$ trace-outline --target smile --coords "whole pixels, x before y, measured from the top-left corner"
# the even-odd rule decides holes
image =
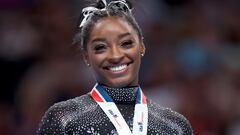
[[[123,71],[127,68],[127,64],[125,64],[123,65],[115,66],[109,67],[109,70],[113,72],[119,72]]]

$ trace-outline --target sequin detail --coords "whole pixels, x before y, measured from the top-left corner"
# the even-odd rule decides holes
[[[82,96],[62,102],[55,104],[51,107],[48,110],[43,117],[41,122],[37,131],[37,135],[118,135],[116,130],[108,118],[95,101],[87,94]],[[181,115],[169,109],[161,107],[149,100],[148,103],[149,116],[148,125],[148,135],[193,135],[192,130],[190,125],[188,121]],[[117,91],[107,89],[108,94],[112,97],[112,99],[122,103],[116,104],[122,114],[124,118],[131,130],[133,126],[134,102],[129,103],[129,101],[135,100],[135,94],[134,89],[122,92],[122,90]],[[132,96],[128,100],[122,98],[126,96]],[[128,104],[124,104],[124,102],[128,102]]]
[[[136,94],[138,87],[134,87],[120,88],[112,88],[105,86],[103,86],[103,87],[108,94],[113,100],[115,103],[120,102],[125,103],[132,102],[130,103],[134,102],[135,103],[136,98]]]

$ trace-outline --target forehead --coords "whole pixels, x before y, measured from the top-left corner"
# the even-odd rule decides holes
[[[111,17],[106,17],[96,22],[92,29],[90,36],[90,39],[93,36],[102,36],[106,35],[107,36],[111,34],[109,33],[129,33],[133,35],[137,35],[137,34],[133,27],[127,21],[120,17],[114,16],[109,16]]]

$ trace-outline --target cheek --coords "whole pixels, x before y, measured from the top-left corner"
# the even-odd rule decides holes
[[[98,54],[96,55],[97,54],[92,54],[89,58],[90,63],[92,66],[93,70],[99,70],[99,69],[104,61],[105,57],[106,56]]]
[[[140,47],[138,46],[132,50],[129,54],[130,57],[137,62],[140,61],[141,57],[140,52]]]

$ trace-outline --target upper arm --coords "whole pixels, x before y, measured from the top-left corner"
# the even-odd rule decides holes
[[[177,112],[173,111],[170,109],[166,109],[166,111],[168,115],[168,119],[174,123],[176,123],[178,128],[179,128],[179,130],[181,134],[182,135],[193,135],[193,131],[190,123],[183,115]]]
[[[60,108],[60,107],[53,105],[55,106],[50,107],[43,117],[42,118],[41,123],[40,121],[39,127],[37,131],[37,135],[64,135],[65,125],[66,121],[64,121],[64,108]]]

